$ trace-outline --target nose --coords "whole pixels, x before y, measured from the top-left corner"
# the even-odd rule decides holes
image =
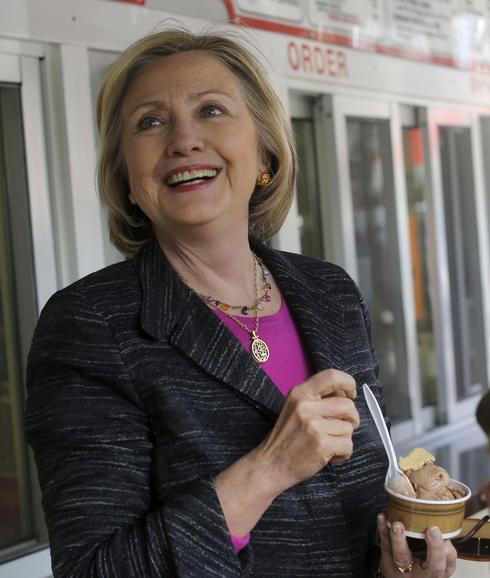
[[[199,131],[199,129],[191,119],[175,119],[171,126],[171,130],[167,134],[167,139],[166,152],[169,157],[188,157],[194,152],[203,150],[204,146],[203,138]]]

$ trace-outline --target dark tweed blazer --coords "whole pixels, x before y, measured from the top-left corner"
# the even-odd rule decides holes
[[[360,392],[356,401],[362,422],[354,434],[354,455],[343,464],[326,466],[319,474],[279,496],[253,530],[250,545],[236,556],[211,478],[261,442],[271,428],[285,400],[281,393],[228,329],[176,275],[156,243],[149,243],[131,260],[107,267],[56,293],[43,310],[33,340],[28,366],[27,434],[36,458],[50,538],[54,577],[114,578],[176,577],[191,578],[252,576],[281,578],[370,576],[376,550],[373,544],[376,513],[384,506],[383,481],[387,466],[384,451]],[[276,251],[261,243],[253,246],[274,275],[295,318],[315,370],[339,368],[353,375],[359,386],[366,381],[381,401],[376,362],[365,306],[353,281],[341,268],[308,257]]]

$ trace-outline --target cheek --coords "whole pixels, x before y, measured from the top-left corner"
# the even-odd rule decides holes
[[[250,143],[250,146],[238,146],[234,151],[233,158],[230,162],[232,169],[240,180],[248,185],[251,183],[255,183],[260,166],[260,155],[254,149],[254,143]]]
[[[154,179],[154,164],[152,161],[150,154],[146,154],[140,150],[130,150],[125,152],[124,158],[126,167],[126,171],[128,176],[128,180],[132,190],[140,189],[141,190],[145,190],[149,188]]]
[[[127,138],[123,145],[122,150],[128,173],[129,174],[147,174],[151,172],[158,161],[158,156],[157,151],[160,143],[154,141],[156,139],[135,137]]]
[[[232,131],[228,131],[221,137],[221,143],[225,146],[221,148],[224,150],[230,164],[234,168],[242,174],[259,171],[261,155],[259,150],[258,135],[253,125],[244,125],[238,131],[235,127]]]
[[[124,157],[127,169],[128,175],[136,175],[145,173],[147,169],[147,160],[145,160],[145,155],[141,154],[139,150],[130,149],[125,151]]]

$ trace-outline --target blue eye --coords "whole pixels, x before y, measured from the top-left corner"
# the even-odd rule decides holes
[[[149,116],[144,118],[138,123],[138,129],[143,131],[146,130],[160,126],[161,122],[159,119],[153,116]]]
[[[220,116],[223,114],[223,110],[219,107],[215,105],[207,105],[202,109],[202,113],[206,116],[214,117],[216,116]]]

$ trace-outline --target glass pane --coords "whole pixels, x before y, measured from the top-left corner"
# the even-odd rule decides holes
[[[446,230],[448,253],[455,361],[458,400],[483,390],[481,385],[487,383],[484,339],[482,297],[481,292],[475,198],[474,196],[473,167],[470,129],[466,127],[440,127],[441,158],[444,196]]]
[[[486,160],[483,164],[485,187],[485,193],[487,216],[487,232],[489,245],[488,249],[490,253],[490,163]],[[490,159],[490,117],[483,117],[481,120],[482,148],[483,152],[483,159]]]
[[[463,448],[457,452],[457,460],[451,459],[451,447],[447,445],[438,448],[432,451],[436,457],[436,462],[447,470],[453,478],[457,479],[469,486],[474,494],[490,479],[490,462],[486,445],[471,446],[467,448]],[[478,439],[480,432],[475,431],[474,436]]]
[[[297,199],[300,221],[301,253],[324,260],[323,235],[321,223],[321,213],[318,195],[319,188],[316,155],[314,125],[312,119],[293,119],[292,124],[297,146],[298,160]]]
[[[482,487],[484,483],[490,480],[490,460],[487,451],[487,446],[483,446],[467,451],[461,453],[460,458],[461,465],[460,472],[461,477],[459,479],[465,483],[475,492]]]
[[[427,262],[428,254],[428,221],[429,217],[428,200],[428,170],[424,145],[424,138],[423,129],[418,126],[402,128],[405,160],[409,234],[410,239],[412,262],[412,274],[416,319],[418,352],[422,392],[422,402],[424,406],[437,404],[437,363],[435,351],[432,312],[430,297],[431,293]]]
[[[35,514],[32,508],[28,458],[23,433],[23,362],[21,350],[21,321],[18,313],[24,308],[28,310],[31,306],[19,301],[21,292],[17,286],[16,268],[19,264],[13,241],[14,235],[21,235],[26,239],[30,238],[29,232],[21,228],[18,208],[27,198],[22,122],[20,110],[20,90],[17,86],[0,85],[0,559],[6,559],[18,551],[35,544],[36,525]],[[31,279],[29,275],[22,276],[23,283],[30,283]],[[23,259],[26,263],[29,257],[23,255]],[[24,217],[28,223],[28,215]]]
[[[370,309],[380,366],[380,378],[385,388],[386,403],[394,423],[411,418],[407,378],[404,327],[401,298],[401,293],[393,180],[388,121],[349,118],[347,122],[348,143],[358,269],[360,287]]]

